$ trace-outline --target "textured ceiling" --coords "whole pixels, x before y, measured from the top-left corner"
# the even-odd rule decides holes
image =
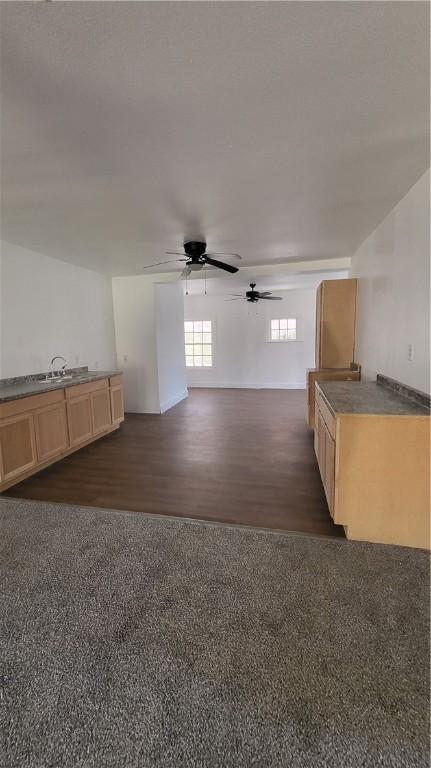
[[[428,65],[429,5],[424,2],[237,2],[61,3],[2,3],[2,236],[11,242],[88,267],[118,275],[139,272],[141,265],[162,260],[164,250],[181,245],[183,238],[204,235],[213,250],[239,250],[246,264],[349,256],[428,167]]]

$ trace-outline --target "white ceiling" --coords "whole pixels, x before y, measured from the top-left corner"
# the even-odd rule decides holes
[[[428,167],[428,65],[429,5],[424,2],[238,2],[60,3],[2,3],[2,235],[6,240],[71,262],[116,275],[139,273],[141,265],[161,261],[165,250],[180,246],[184,239],[205,235],[211,249],[240,251],[245,265],[344,257],[351,254]]]

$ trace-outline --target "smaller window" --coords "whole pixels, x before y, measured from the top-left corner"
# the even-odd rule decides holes
[[[297,340],[297,323],[296,318],[284,318],[280,319],[271,319],[270,336],[270,341],[293,341]]]

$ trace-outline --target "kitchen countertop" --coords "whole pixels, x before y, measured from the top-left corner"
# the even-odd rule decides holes
[[[323,394],[330,408],[334,414],[364,414],[387,415],[427,416],[431,413],[427,406],[400,394],[389,387],[377,382],[335,381],[320,381],[317,385]]]
[[[66,388],[119,375],[123,372],[116,370],[108,371],[88,371],[80,370],[79,372],[73,373],[71,377],[57,381],[53,381],[45,380],[45,373],[38,377],[18,377],[12,380],[0,380],[0,404],[3,403],[54,390]]]

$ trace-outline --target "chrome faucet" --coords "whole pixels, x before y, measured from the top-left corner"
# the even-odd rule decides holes
[[[50,366],[51,376],[52,379],[54,376],[54,370],[53,365],[55,361],[55,360],[59,359],[64,361],[64,365],[62,366],[60,371],[60,375],[63,376],[65,375],[65,370],[67,366],[67,362],[65,358],[61,356],[56,356],[52,358]]]

